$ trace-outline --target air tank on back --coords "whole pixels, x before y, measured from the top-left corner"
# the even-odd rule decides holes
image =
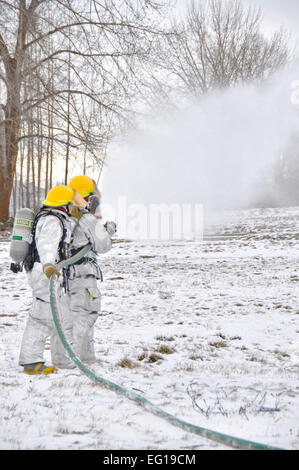
[[[29,250],[29,246],[32,240],[32,229],[34,221],[35,215],[31,209],[27,208],[22,208],[17,211],[15,216],[13,229],[10,247],[10,256],[16,265],[20,267],[17,271],[21,270],[21,264],[24,260]]]

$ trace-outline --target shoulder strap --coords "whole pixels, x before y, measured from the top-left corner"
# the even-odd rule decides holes
[[[37,214],[35,219],[33,228],[32,232],[33,242],[35,246],[35,234],[37,222],[43,217],[50,215],[57,217],[60,221],[62,226],[63,234],[61,240],[59,244],[59,253],[60,257],[63,257],[65,252],[64,245],[65,240],[67,232],[67,230],[64,216],[59,214],[60,213],[51,210],[42,208]]]
[[[66,257],[66,250],[65,241],[67,230],[64,216],[56,212],[52,211],[48,209],[42,208],[37,213],[35,217],[34,222],[32,229],[32,239],[31,243],[29,247],[29,251],[24,261],[24,267],[27,272],[32,270],[34,262],[40,262],[39,255],[38,250],[37,250],[35,237],[36,231],[36,227],[39,220],[43,217],[50,215],[57,217],[60,221],[62,225],[63,234],[58,247],[59,256],[62,260]]]

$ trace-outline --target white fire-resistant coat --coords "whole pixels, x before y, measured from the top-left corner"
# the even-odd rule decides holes
[[[27,322],[22,341],[19,359],[19,364],[22,365],[40,362],[44,362],[44,352],[46,339],[50,336],[51,340],[51,351],[52,361],[55,366],[61,368],[75,367],[63,347],[54,323],[50,306],[49,289],[49,281],[42,269],[43,264],[51,263],[55,265],[59,260],[59,244],[63,235],[63,229],[61,221],[55,216],[51,215],[47,215],[40,218],[36,226],[36,245],[40,258],[40,262],[35,262],[32,270],[28,274],[28,281],[33,293],[33,304]],[[63,216],[67,230],[66,237],[67,241],[70,241],[72,231],[75,225],[75,221],[61,211],[51,209],[51,211],[56,212]],[[67,339],[71,342],[72,327],[69,317],[63,314],[65,309],[61,309],[61,319],[64,332]],[[59,281],[62,285],[62,276],[60,276]],[[59,289],[61,295],[62,289]]]

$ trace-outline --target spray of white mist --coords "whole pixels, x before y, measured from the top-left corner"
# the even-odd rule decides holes
[[[272,172],[274,163],[287,146],[294,134],[299,132],[299,64],[272,77],[266,85],[260,86],[250,84],[215,92],[206,96],[183,111],[170,118],[157,109],[154,117],[146,126],[130,135],[125,143],[109,156],[103,179],[103,203],[115,205],[119,197],[125,197],[128,204],[137,203],[147,205],[153,203],[202,203],[205,208],[221,209],[247,207],[262,197],[264,191],[262,175],[266,176]]]

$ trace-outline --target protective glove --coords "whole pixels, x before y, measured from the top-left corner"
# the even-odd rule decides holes
[[[56,274],[57,277],[60,276],[60,273],[55,266],[49,263],[48,263],[44,265],[43,266],[43,271],[49,280],[52,274]]]
[[[112,237],[116,232],[117,231],[116,228],[116,223],[109,221],[109,222],[107,221],[104,225],[105,228],[109,235],[110,236]]]
[[[84,209],[82,209],[77,206],[73,206],[70,212],[71,216],[72,217],[78,220],[82,217],[84,213]]]

